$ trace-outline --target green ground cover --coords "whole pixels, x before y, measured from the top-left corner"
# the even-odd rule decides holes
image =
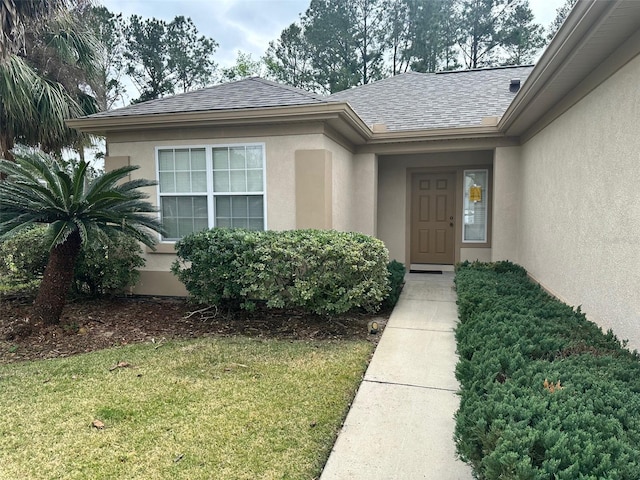
[[[626,349],[611,332],[604,333],[578,309],[574,309],[553,298],[528,279],[525,270],[506,261],[493,264],[463,264],[457,269],[456,282],[460,320],[456,333],[459,357],[456,374],[461,386],[461,405],[456,417],[456,439],[459,455],[471,464],[478,479],[566,480],[585,479],[635,480],[640,477],[640,357]]]
[[[374,345],[365,341],[335,341],[313,342],[253,339],[237,337],[130,346],[105,350],[75,357],[0,366],[0,478],[59,479],[309,479],[317,477],[328,456],[338,430],[363,374]],[[96,420],[105,425],[102,429],[92,426]]]

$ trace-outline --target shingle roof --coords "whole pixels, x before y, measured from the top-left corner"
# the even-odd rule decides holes
[[[481,126],[484,117],[501,117],[516,93],[509,90],[510,79],[519,79],[523,82],[534,67],[524,66],[435,73],[406,73],[337,93],[330,96],[323,96],[256,77],[218,85],[195,91],[145,102],[114,110],[99,113],[86,118],[108,118],[128,116],[261,108],[347,102],[367,125],[382,124],[390,131]]]
[[[389,131],[480,126],[484,117],[501,117],[517,93],[509,90],[510,79],[520,79],[523,83],[534,66],[524,66],[435,73],[406,73],[369,84],[333,94],[327,98],[336,101],[347,101],[367,125],[384,124]]]
[[[327,98],[292,87],[255,77],[247,79],[213,86],[199,90],[135,104],[119,109],[102,112],[91,116],[91,118],[115,117],[137,115],[145,115],[189,112],[272,107],[315,104],[328,102]]]

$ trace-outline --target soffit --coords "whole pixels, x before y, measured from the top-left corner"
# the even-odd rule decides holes
[[[595,70],[622,44],[637,31],[640,25],[640,0],[622,0],[612,1],[592,0],[578,3],[565,23],[543,55],[521,90],[505,113],[498,127],[510,136],[520,136],[536,122],[576,88],[589,74]]]

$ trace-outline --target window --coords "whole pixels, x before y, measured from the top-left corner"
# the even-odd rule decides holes
[[[261,146],[242,146],[238,147],[213,147],[213,178],[215,202],[215,225],[222,227],[237,227],[258,230],[264,229],[263,175],[263,150]],[[258,192],[260,195],[251,195]]]
[[[488,170],[464,170],[464,177],[463,222],[463,242],[472,243],[483,243],[487,242],[487,216],[488,194]]]
[[[238,227],[261,231],[265,228],[264,201],[264,145],[250,145],[201,147],[169,148],[157,148],[159,202],[161,217],[166,233],[164,240],[177,240],[188,234],[215,226],[224,227]]]

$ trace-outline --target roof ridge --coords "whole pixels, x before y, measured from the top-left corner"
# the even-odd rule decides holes
[[[355,90],[359,90],[383,83],[389,82],[404,76],[428,76],[434,74],[431,72],[421,72],[407,71],[409,72],[404,72],[393,75],[365,84],[353,86],[346,89],[334,93],[328,96],[329,100],[332,96],[341,94]]]
[[[327,97],[296,87],[260,77],[261,76],[254,76],[246,79],[256,81],[267,85],[274,86],[294,92],[319,101],[327,101]]]
[[[247,80],[247,78],[244,79],[236,80],[228,82],[220,83],[203,87],[197,89],[184,92],[173,93],[169,95],[157,98],[146,100],[142,102],[132,103],[128,105],[111,110],[106,111],[111,111],[120,110],[138,105],[145,104],[154,104],[158,102],[188,95],[218,88],[224,85],[241,82]],[[105,113],[103,112],[97,112],[100,113]]]
[[[439,75],[448,74],[465,73],[481,71],[486,71],[501,70],[521,68],[531,68],[535,66],[534,64],[529,64],[525,65],[509,65],[499,66],[483,67],[470,69],[452,70],[446,71],[446,70],[435,72],[434,73]]]

